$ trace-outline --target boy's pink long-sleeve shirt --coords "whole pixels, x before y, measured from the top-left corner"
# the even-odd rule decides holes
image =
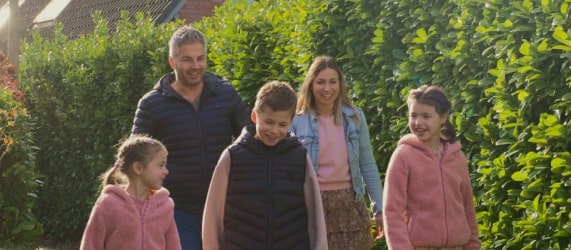
[[[227,149],[222,154],[215,169],[207,197],[204,211],[202,231],[203,250],[214,250],[221,249],[220,245],[222,241],[222,237],[224,229],[223,221],[230,168],[230,155]],[[322,203],[318,183],[309,157],[307,157],[306,170],[306,178],[304,186],[305,199],[308,215],[308,229],[310,240],[310,249],[326,250],[328,248],[326,231]]]
[[[461,149],[460,143],[445,144],[443,156],[440,160],[433,156],[429,148],[415,136],[407,135],[400,140],[391,158],[386,175],[383,200],[384,233],[387,238],[389,249],[406,250],[415,247],[456,247],[460,246],[464,249],[480,249],[480,244],[473,200],[473,193],[466,159]]]
[[[167,189],[162,188],[154,192],[143,207],[142,213],[138,210],[132,197],[120,185],[106,185],[93,208],[82,238],[80,249],[84,250],[123,249],[158,249],[177,250],[181,249],[178,233],[174,219],[174,204]]]

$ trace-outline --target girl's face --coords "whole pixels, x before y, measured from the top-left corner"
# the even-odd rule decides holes
[[[312,91],[316,106],[319,108],[329,107],[333,108],[333,104],[339,95],[340,81],[338,73],[334,69],[326,68],[319,72],[313,81],[312,86]]]
[[[447,114],[440,116],[436,111],[436,107],[425,104],[419,103],[414,101],[409,104],[409,118],[408,125],[411,132],[421,140],[429,145],[434,146],[438,145],[440,142],[440,137],[441,133],[440,130],[442,126],[447,120]]]
[[[143,168],[140,176],[143,183],[145,185],[150,189],[158,189],[162,187],[163,181],[169,172],[168,171],[166,166],[167,158],[167,154],[164,150],[160,150],[160,151],[156,153],[153,159]]]

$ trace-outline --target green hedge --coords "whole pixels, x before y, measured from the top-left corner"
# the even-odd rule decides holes
[[[399,137],[407,132],[405,98],[408,90],[424,83],[438,84],[446,89],[456,110],[452,117],[471,168],[483,249],[569,249],[571,200],[569,175],[571,175],[571,69],[569,63],[571,49],[569,3],[561,1],[514,0],[484,1],[401,0],[397,1],[331,0],[321,21],[326,28],[315,35],[320,40],[319,51],[339,58],[354,85],[353,92],[357,101],[366,111],[381,165],[380,170],[384,173],[388,159]]]
[[[252,108],[257,90],[266,82],[272,80],[280,80],[289,82],[296,88],[302,81],[314,55],[315,45],[312,41],[311,33],[318,28],[314,25],[306,25],[324,6],[317,1],[283,1],[261,0],[250,3],[246,0],[237,0],[216,9],[214,17],[203,19],[194,25],[200,30],[204,32],[208,40],[210,70],[228,79],[235,87],[247,104]]]
[[[37,123],[34,127],[35,140],[40,148],[37,155],[37,167],[43,176],[38,205],[33,209],[45,228],[48,237],[72,240],[79,240],[98,192],[99,184],[98,176],[114,161],[115,146],[119,140],[129,134],[138,100],[145,92],[149,91],[162,74],[170,71],[168,64],[168,41],[175,29],[182,25],[182,21],[156,26],[150,19],[142,14],[137,14],[135,18],[131,18],[128,13],[122,13],[123,18],[117,25],[117,30],[109,31],[105,21],[97,14],[94,20],[97,26],[94,32],[74,40],[69,40],[61,33],[62,27],[57,26],[53,39],[44,39],[36,35],[32,41],[23,45],[20,67],[22,86],[29,100],[31,115],[37,119]]]

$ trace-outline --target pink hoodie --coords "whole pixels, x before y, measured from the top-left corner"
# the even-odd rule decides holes
[[[387,172],[385,182],[383,200],[384,231],[389,249],[406,250],[415,247],[463,247],[463,249],[480,249],[480,244],[473,200],[473,196],[466,158],[461,149],[461,145],[457,142],[453,144],[445,143],[444,152],[440,161],[433,156],[429,148],[414,135],[409,134],[403,137],[399,142],[391,158]]]
[[[140,213],[130,195],[125,191],[123,187],[116,185],[106,185],[92,210],[89,220],[85,229],[81,243],[81,249],[154,249],[172,249],[177,250],[181,249],[177,229],[174,220],[174,205],[173,201],[169,196],[168,190],[164,188],[157,190],[152,194],[144,205]]]

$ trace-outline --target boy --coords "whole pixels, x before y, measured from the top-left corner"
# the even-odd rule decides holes
[[[273,81],[265,84],[258,92],[251,118],[255,124],[245,126],[238,139],[223,152],[216,167],[207,197],[203,223],[203,244],[205,250],[214,249],[327,249],[327,241],[320,193],[316,177],[306,151],[297,138],[289,134],[288,130],[295,113],[297,98],[293,89],[285,82]]]

